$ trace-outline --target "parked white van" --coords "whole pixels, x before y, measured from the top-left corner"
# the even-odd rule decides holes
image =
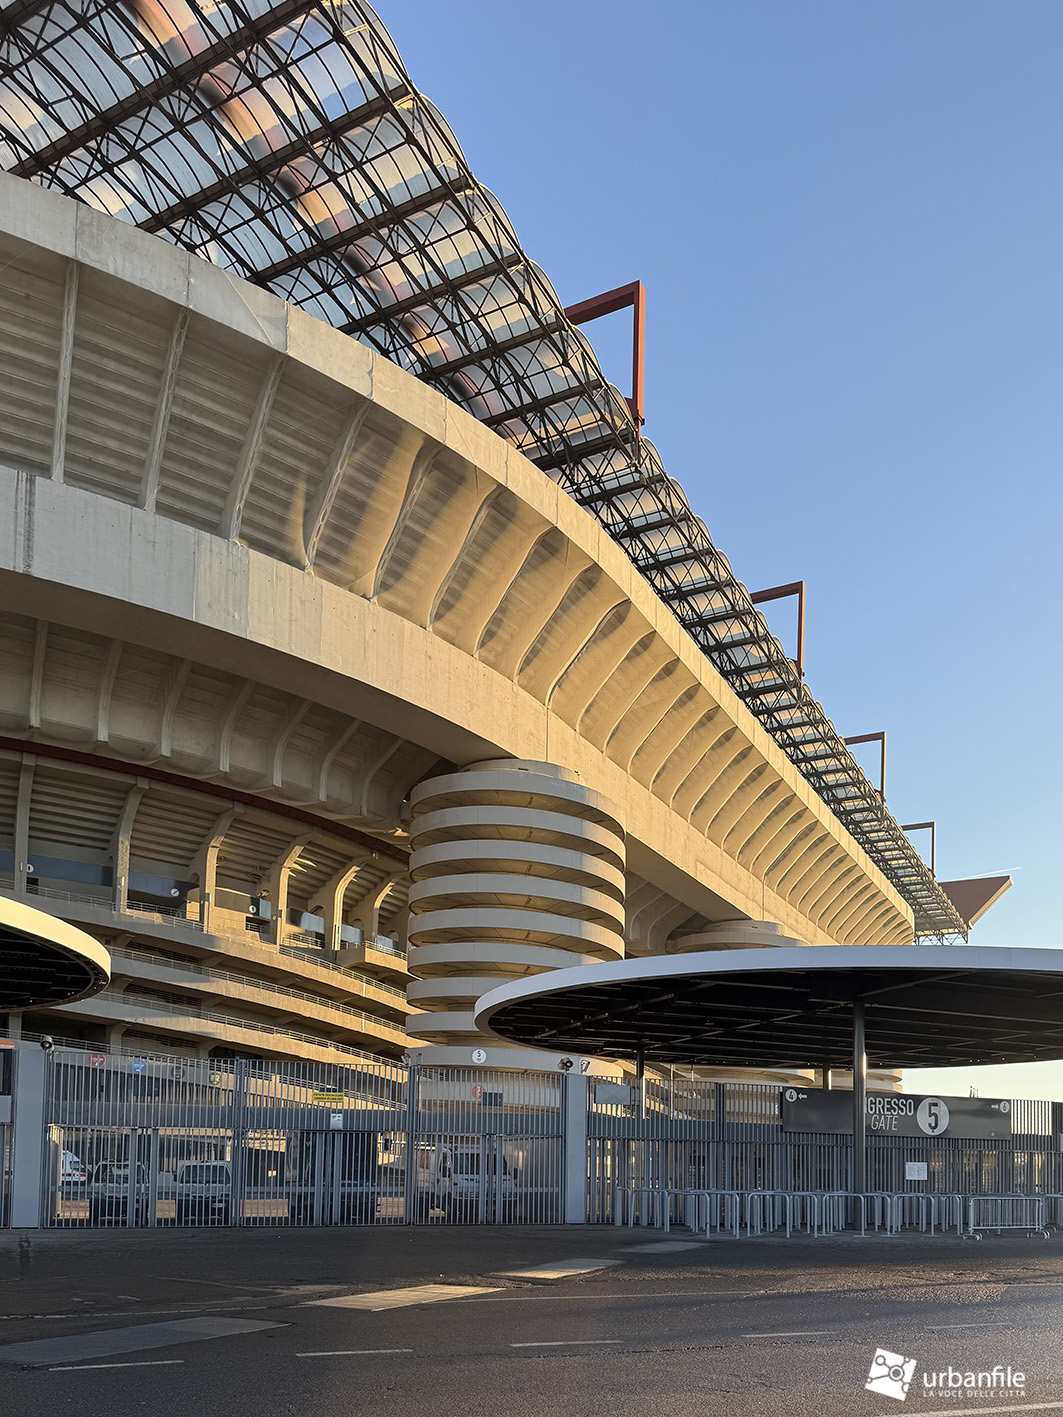
[[[498,1157],[492,1146],[487,1147],[486,1160],[479,1144],[441,1144],[418,1148],[416,1173],[419,1210],[426,1216],[431,1209],[441,1209],[448,1220],[510,1223],[516,1218],[517,1200],[516,1179],[505,1156]],[[481,1201],[485,1211],[481,1216]]]

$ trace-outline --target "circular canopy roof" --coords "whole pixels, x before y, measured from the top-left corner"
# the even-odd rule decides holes
[[[518,1044],[631,1059],[641,1050],[648,1061],[748,1067],[850,1067],[852,1062],[852,1003],[865,1003],[867,1057],[874,1067],[918,1067],[1020,1062],[1063,1058],[1063,951],[955,946],[862,947],[822,946],[703,952],[565,969],[508,984],[483,995],[476,1010],[477,1026]]]
[[[110,972],[108,952],[92,937],[66,922],[8,897],[0,897],[0,1009],[62,1004],[96,993],[108,983]]]

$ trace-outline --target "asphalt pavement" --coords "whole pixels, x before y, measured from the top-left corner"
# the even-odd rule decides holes
[[[3,1233],[0,1237],[0,1385],[9,1411],[79,1417],[172,1417],[176,1412],[254,1417],[497,1417],[589,1417],[613,1412],[640,1416],[887,1417],[892,1413],[1063,1412],[1063,1239],[988,1238],[979,1244],[941,1236],[717,1239],[639,1229],[569,1228],[366,1228]]]

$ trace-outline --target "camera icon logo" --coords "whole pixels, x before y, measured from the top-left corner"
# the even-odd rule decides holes
[[[865,1386],[866,1390],[904,1401],[916,1367],[916,1360],[879,1348],[875,1353]]]

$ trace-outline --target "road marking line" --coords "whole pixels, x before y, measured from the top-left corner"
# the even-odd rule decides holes
[[[661,1293],[636,1292],[632,1293],[579,1294],[529,1293],[496,1293],[495,1297],[470,1299],[468,1303],[521,1302],[549,1302],[555,1304],[563,1302],[603,1302],[673,1298],[679,1298],[687,1300],[739,1297],[754,1297],[773,1294],[778,1291],[762,1290],[739,1290],[735,1291],[668,1291]]]
[[[1052,1401],[1052,1402],[1017,1405],[1012,1403],[992,1408],[977,1408],[972,1404],[962,1409],[922,1409],[927,1413],[933,1412],[933,1417],[970,1417],[971,1412],[976,1410],[987,1417],[992,1414],[1038,1411],[1063,1408],[1063,1401]],[[896,1417],[896,1414],[880,1414],[880,1417]]]
[[[300,1357],[346,1356],[366,1356],[382,1354],[403,1354],[412,1353],[413,1349],[405,1348],[398,1349],[364,1350],[336,1350],[297,1352],[295,1356]]]
[[[763,1333],[752,1333],[742,1334],[741,1338],[756,1339],[784,1337],[829,1335],[838,1332],[834,1330],[818,1330],[816,1331],[790,1331]]]
[[[308,1301],[305,1306],[333,1307],[377,1312],[407,1306],[439,1302],[499,1292],[499,1287],[444,1285],[419,1285],[413,1288],[377,1291]]]
[[[503,1277],[525,1279],[559,1279],[594,1272],[601,1269],[620,1265],[624,1261],[616,1259],[601,1259],[579,1258],[521,1269],[495,1272]]]
[[[54,1338],[27,1341],[0,1346],[0,1362],[52,1364],[107,1356],[131,1351],[152,1349],[251,1333],[286,1326],[282,1323],[233,1319],[212,1314],[167,1322],[134,1325]]]
[[[979,1322],[938,1326],[927,1325],[931,1331],[944,1331],[958,1329],[996,1327],[1001,1327],[1010,1326],[1009,1322],[1005,1321],[996,1321],[990,1322]]]
[[[53,1367],[48,1370],[53,1372],[70,1371],[78,1371],[123,1368],[137,1368],[147,1366],[166,1366],[183,1364],[186,1360],[148,1360],[136,1362],[80,1365]]]
[[[594,1346],[618,1344],[623,1340],[567,1340],[565,1341],[531,1342],[510,1343],[512,1348],[534,1348],[564,1346]]]
[[[704,1242],[688,1241],[664,1241],[630,1245],[621,1247],[623,1252],[642,1253],[670,1253],[704,1248]]]

